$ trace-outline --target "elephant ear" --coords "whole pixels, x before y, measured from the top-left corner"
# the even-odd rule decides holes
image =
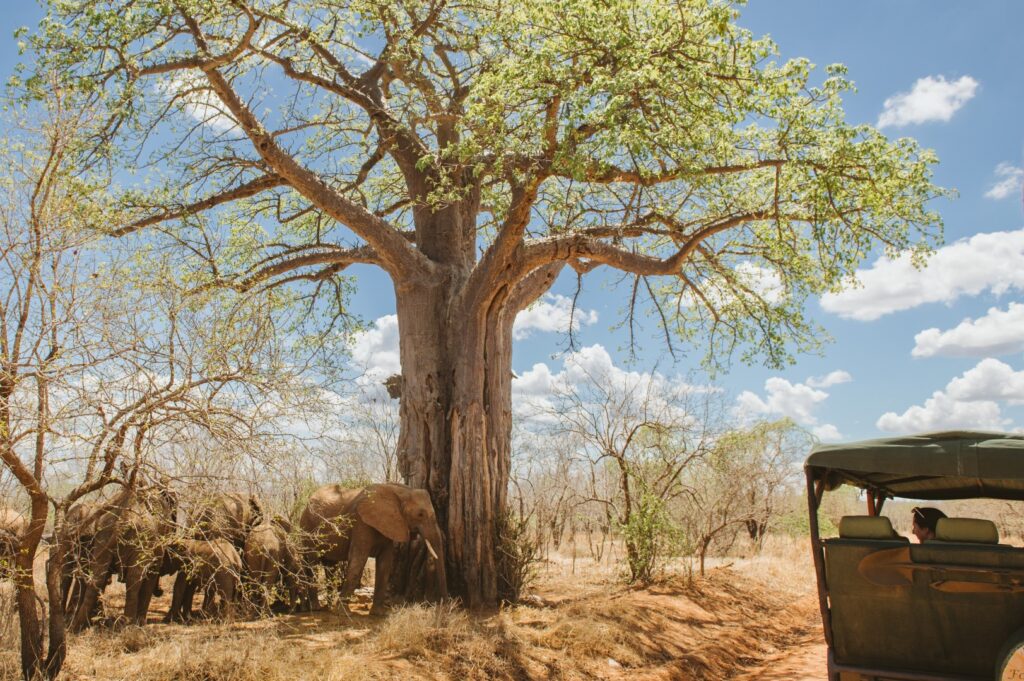
[[[400,500],[394,492],[384,487],[376,487],[364,491],[361,499],[356,506],[357,513],[360,519],[393,541],[403,543],[409,541],[410,535],[409,527],[402,513]]]

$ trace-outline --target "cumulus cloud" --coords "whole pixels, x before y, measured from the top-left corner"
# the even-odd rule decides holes
[[[806,384],[813,388],[825,388],[852,381],[852,377],[847,371],[841,370],[835,370],[824,376],[820,377],[812,377],[806,380]]]
[[[520,340],[527,338],[535,330],[545,332],[564,332],[570,330],[570,319],[573,330],[578,330],[580,326],[596,323],[599,317],[595,310],[572,309],[572,300],[565,296],[548,293],[540,300],[518,314],[514,323],[513,334],[515,339]]]
[[[612,357],[602,345],[595,344],[565,355],[560,371],[553,371],[546,363],[537,363],[512,381],[512,394],[514,408],[518,416],[534,423],[553,422],[556,418],[556,398],[559,393],[577,392],[583,387],[596,381],[601,384],[601,390],[620,391],[624,394],[653,395],[652,401],[664,409],[672,409],[666,405],[672,395],[702,392],[718,392],[717,388],[690,384],[679,378],[668,377],[658,372],[645,372],[629,371],[616,366]]]
[[[1024,229],[1010,232],[981,233],[939,248],[923,268],[916,269],[907,253],[894,260],[884,257],[878,259],[867,269],[858,270],[856,276],[862,286],[834,294],[825,294],[821,300],[823,308],[842,317],[865,321],[870,321],[891,313],[934,302],[950,303],[965,295],[977,295],[987,290],[999,296],[1010,290],[1024,290]]]
[[[1024,168],[1014,166],[1005,162],[997,165],[995,172],[997,180],[984,195],[987,198],[998,200],[1021,194],[1024,189]]]
[[[379,382],[394,374],[401,373],[398,325],[397,315],[387,315],[377,319],[370,327],[356,334],[353,339],[351,348],[353,365],[362,372],[366,380]]]
[[[1011,302],[1006,310],[993,307],[988,310],[986,315],[977,319],[966,318],[955,327],[944,331],[933,327],[922,331],[915,336],[915,345],[911,354],[916,357],[947,356],[971,356],[984,357],[1024,352],[1024,304]]]
[[[813,377],[802,383],[794,383],[781,377],[770,377],[764,384],[765,395],[761,396],[751,391],[744,391],[738,397],[735,411],[740,418],[746,420],[762,417],[787,417],[799,424],[810,429],[813,434],[823,441],[834,441],[842,438],[840,431],[833,424],[821,424],[815,413],[827,399],[830,394],[821,388],[848,382],[853,379],[847,371],[837,370],[822,377]]]
[[[1007,364],[993,358],[986,358],[962,375],[950,381],[945,390],[946,394],[957,400],[970,401],[1000,400],[1016,404],[1024,403],[1024,371],[1017,372]]]
[[[921,405],[913,405],[902,413],[887,412],[876,421],[877,428],[885,431],[903,433],[932,430],[945,430],[961,428],[976,429],[1007,429],[1013,422],[1002,414],[1000,402],[1015,405],[1024,403],[1024,371],[1017,371],[1001,361],[991,358],[987,358],[949,382],[943,390],[936,391]]]
[[[159,84],[157,89],[168,99],[175,98],[182,111],[195,120],[219,132],[227,132],[237,127],[237,122],[224,108],[217,97],[208,87],[202,77],[191,75],[177,75]]]
[[[785,288],[778,272],[749,262],[743,262],[736,267],[736,271],[744,285],[759,294],[768,302],[772,304],[777,304],[782,302],[785,296]]]
[[[979,83],[971,77],[965,75],[954,81],[949,81],[942,75],[919,78],[909,92],[901,92],[886,99],[877,123],[878,127],[899,126],[935,121],[946,122],[975,95]]]
[[[832,424],[825,424],[811,428],[811,433],[822,442],[835,442],[843,439],[841,432]]]

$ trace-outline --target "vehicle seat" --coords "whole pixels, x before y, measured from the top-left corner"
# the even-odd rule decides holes
[[[846,539],[889,540],[908,540],[895,532],[889,518],[884,516],[844,516],[840,519],[839,528],[839,538]]]
[[[935,539],[939,541],[979,544],[998,544],[999,539],[998,532],[995,524],[989,520],[969,518],[942,518],[937,521]]]

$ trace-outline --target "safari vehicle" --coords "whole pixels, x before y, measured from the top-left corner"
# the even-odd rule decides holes
[[[977,498],[1024,500],[1024,435],[978,432],[946,432],[816,447],[805,462],[813,556],[828,657],[828,681],[881,681],[1024,680],[1024,549],[1000,543],[994,522],[980,519],[949,518],[938,521],[937,538],[918,545],[895,533],[888,517],[879,515],[887,499],[947,500]],[[867,514],[841,518],[838,538],[821,539],[817,512],[824,494],[845,484],[860,488],[866,495]]]

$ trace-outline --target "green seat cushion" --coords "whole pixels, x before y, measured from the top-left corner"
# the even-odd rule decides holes
[[[839,525],[839,537],[846,539],[872,539],[883,540],[900,538],[898,534],[894,531],[889,518],[884,516],[842,516]]]
[[[936,539],[942,541],[987,544],[998,544],[998,532],[994,523],[989,520],[966,518],[940,518],[936,527]]]

